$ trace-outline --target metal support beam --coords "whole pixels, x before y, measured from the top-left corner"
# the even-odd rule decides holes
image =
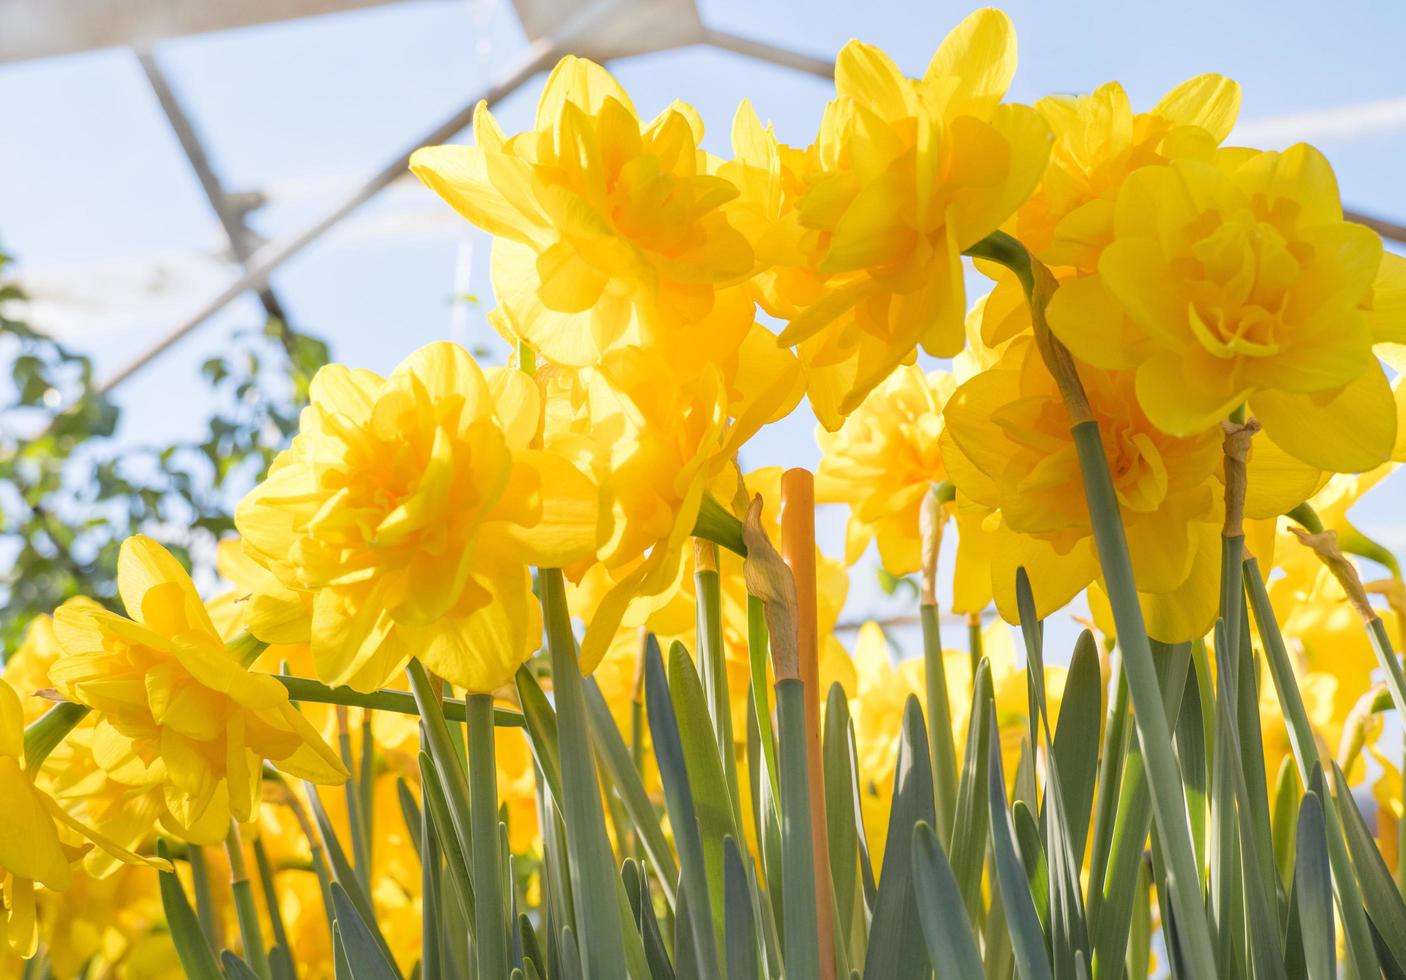
[[[834,77],[834,64],[833,60],[796,51],[705,26],[702,30],[703,43],[721,49],[829,80]]]
[[[249,289],[263,289],[273,272],[406,172],[411,154],[419,147],[444,143],[469,126],[478,101],[496,104],[579,42],[590,50],[590,31],[608,22],[612,14],[631,7],[629,0],[599,0],[562,25],[555,34],[535,39],[513,66],[481,95],[417,141],[370,178],[357,191],[298,233],[266,245],[247,258],[245,273],[157,342],[99,385],[99,392],[108,392],[141,369]],[[696,39],[699,43],[826,79],[834,78],[834,61],[701,25],[697,26]],[[1348,211],[1344,217],[1372,227],[1385,237],[1406,244],[1406,226]],[[591,50],[593,55],[605,59],[612,52]],[[668,46],[677,46],[682,38],[670,37]]]
[[[506,97],[568,50],[575,38],[612,13],[621,0],[598,0],[565,24],[556,35],[532,42],[508,71],[481,94],[392,159],[346,199],[298,233],[266,245],[250,256],[244,273],[166,335],[96,387],[99,394],[108,392],[129,378],[247,291],[264,287],[272,273],[405,173],[412,153],[423,146],[444,143],[469,126],[479,101],[492,105]]]
[[[244,212],[232,206],[230,200],[213,168],[192,121],[151,51],[135,51],[138,61],[191,166],[198,178],[203,190],[227,237],[232,253],[247,273],[253,253],[252,235],[244,220]],[[271,284],[266,281],[257,290],[259,299],[269,317],[287,322],[285,311]]]

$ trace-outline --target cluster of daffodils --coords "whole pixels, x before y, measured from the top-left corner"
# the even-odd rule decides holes
[[[1394,558],[1347,521],[1348,508],[1406,458],[1406,262],[1343,213],[1332,168],[1310,145],[1274,152],[1227,145],[1241,100],[1234,81],[1204,74],[1137,112],[1118,83],[1025,106],[1004,101],[1016,67],[1015,38],[1005,15],[985,9],[964,20],[914,79],[873,46],[851,41],[835,62],[835,92],[811,146],[785,146],[745,103],[733,119],[731,159],[703,151],[703,120],[682,102],[646,122],[603,66],[566,56],[547,79],[532,128],[509,136],[481,105],[470,144],[420,149],[411,170],[492,242],[493,325],[516,352],[507,366],[484,366],[451,342],[419,349],[387,375],[332,364],[314,378],[296,437],[239,505],[218,568],[230,589],[206,602],[179,561],[145,536],[122,546],[118,611],[78,597],[33,625],[0,681],[0,939],[0,977],[40,951],[55,976],[163,976],[193,969],[159,869],[195,895],[201,932],[269,977],[332,977],[360,934],[337,922],[348,890],[396,972],[423,970],[425,909],[460,929],[436,969],[478,958],[493,917],[424,862],[479,875],[444,767],[424,679],[469,721],[477,697],[514,719],[465,770],[491,773],[509,861],[486,873],[540,931],[565,885],[551,849],[580,844],[566,758],[570,713],[559,700],[562,746],[543,747],[536,694],[581,697],[546,667],[555,581],[577,626],[563,641],[616,731],[598,746],[614,847],[660,861],[609,754],[617,743],[637,768],[648,805],[665,806],[658,730],[642,722],[651,638],[693,651],[716,730],[720,785],[731,784],[734,837],[765,868],[778,792],[772,694],[807,657],[813,704],[843,697],[852,724],[858,828],[868,889],[894,844],[892,801],[910,760],[901,732],[910,697],[959,744],[974,737],[974,692],[988,683],[1008,781],[1035,780],[1034,696],[1011,635],[1028,597],[1041,620],[1076,602],[1098,634],[1098,683],[1106,685],[1128,620],[1108,571],[1090,468],[1106,473],[1147,638],[1205,654],[1224,606],[1226,540],[1255,556],[1322,754],[1378,793],[1382,852],[1394,856],[1403,760],[1380,740],[1388,697],[1364,617],[1406,629],[1406,594]],[[779,468],[742,469],[745,443],[806,400],[819,422],[815,500],[849,507],[845,554],[796,564]],[[873,550],[890,576],[922,576],[923,605],[967,618],[972,648],[894,661],[903,632],[841,623],[851,567]],[[1281,689],[1264,683],[1260,699],[1265,775],[1283,782],[1295,758]],[[967,302],[963,255],[993,282],[989,295]],[[776,541],[794,572],[768,579],[760,542]],[[1039,698],[1058,711],[1066,669],[1048,667]],[[955,551],[950,591],[934,591],[939,554]],[[1389,571],[1363,588],[1348,551]],[[251,916],[270,932],[272,949],[251,949]],[[239,901],[254,879],[264,900],[257,914]],[[682,918],[673,880],[654,884]],[[1102,461],[1081,450],[1091,431]]]

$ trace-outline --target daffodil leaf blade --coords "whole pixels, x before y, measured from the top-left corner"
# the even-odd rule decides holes
[[[920,822],[915,826],[912,852],[915,900],[930,961],[938,976],[982,976],[983,970],[980,953],[957,881],[947,857],[930,825]]]

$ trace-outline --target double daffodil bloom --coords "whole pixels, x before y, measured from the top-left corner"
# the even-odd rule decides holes
[[[1017,567],[1025,566],[1041,618],[1061,607],[1100,576],[1079,466],[1063,400],[1031,337],[1015,337],[994,367],[962,384],[947,403],[941,450],[953,482],[995,540],[992,549],[992,587],[999,611],[1010,623],[1018,622],[1014,587]],[[1167,643],[1202,637],[1214,622],[1218,601],[1220,534],[1223,516],[1220,429],[1182,437],[1168,435],[1150,422],[1134,394],[1134,373],[1084,368],[1079,372],[1101,430],[1150,636]],[[1276,515],[1307,498],[1317,474],[1288,464],[1274,445],[1264,440],[1252,448],[1246,513],[1251,519]]]
[[[600,489],[602,520],[600,543],[594,554],[564,568],[573,582],[589,582],[597,598],[579,651],[582,670],[589,672],[600,662],[632,602],[661,602],[678,580],[686,546],[707,490],[727,500],[738,482],[729,439],[726,398],[721,370],[709,365],[691,382],[680,381],[657,350],[633,349],[612,352],[595,368],[572,370],[543,365],[538,373],[546,395],[545,441],[570,456],[595,479]]]
[[[92,752],[103,767],[118,774],[140,768],[162,789],[167,811],[179,830],[208,825],[227,828],[230,817],[247,822],[258,800],[261,768],[265,760],[292,775],[323,784],[340,784],[348,774],[336,755],[290,703],[285,688],[272,677],[251,672],[228,651],[185,569],[162,546],[138,535],[123,542],[118,565],[118,589],[130,618],[101,609],[66,605],[56,612],[55,628],[63,653],[48,671],[55,686],[68,699],[92,707],[99,717]]]
[[[183,826],[167,812],[162,784],[166,776],[161,764],[147,765],[132,755],[120,761],[109,753],[99,754],[109,743],[105,733],[111,722],[99,715],[90,713],[51,751],[36,778],[37,785],[69,813],[124,849],[136,849],[151,837],[154,825],[163,824],[190,842],[209,845],[221,842],[228,832],[228,821],[214,810],[193,825]],[[31,723],[52,707],[52,702],[36,694],[54,689],[51,668],[64,655],[51,616],[38,616],[30,624],[24,641],[5,665],[3,677],[20,695],[25,724]],[[87,852],[82,863],[88,876],[103,878],[118,870],[123,858],[99,847]],[[83,596],[66,600],[59,611],[104,611],[102,606]]]
[[[507,682],[540,642],[540,615],[532,598],[529,566],[558,567],[590,553],[596,544],[600,505],[595,485],[562,455],[533,447],[541,423],[541,397],[537,386],[521,372],[505,369],[484,372],[457,344],[435,343],[413,354],[386,379],[332,364],[315,376],[298,435],[235,512],[247,554],[272,572],[281,587],[269,604],[294,616],[287,593],[311,593],[310,649],[318,674],[325,682],[374,690],[400,671],[412,655],[461,688],[487,693]]]
[[[1048,96],[1034,103],[1055,134],[1047,168],[1036,190],[1003,227],[1064,281],[1096,273],[1101,252],[1114,238],[1115,201],[1126,178],[1135,171],[1181,158],[1208,159],[1232,130],[1242,101],[1239,85],[1223,76],[1205,73],[1174,87],[1150,111],[1134,112],[1123,86],[1112,81],[1083,96]],[[1014,274],[990,262],[977,263],[998,280],[982,315],[981,336],[992,347],[1030,326],[1026,297]],[[1134,338],[1137,328],[1129,322],[1124,335]]]
[[[0,679],[0,802],[0,918],[0,939],[8,950],[28,959],[37,949],[36,884],[56,892],[67,890],[75,876],[70,866],[87,851],[90,840],[122,862],[166,867],[165,861],[149,861],[125,849],[68,815],[49,794],[35,784],[34,774],[26,770],[24,759],[24,714],[18,694],[6,681]]]
[[[917,365],[904,365],[882,382],[833,434],[818,427],[816,435],[823,457],[816,473],[816,495],[820,502],[847,503],[850,509],[846,541],[846,562],[853,565],[875,540],[884,569],[896,576],[919,571],[922,563],[919,518],[923,499],[932,487],[949,479],[940,448],[944,406],[958,384],[955,375],[944,371],[923,372]],[[960,521],[953,609],[960,612],[979,612],[990,600],[988,542],[977,521]],[[953,508],[961,516],[967,512]]]
[[[1099,254],[1097,274],[1062,285],[1049,305],[1049,325],[1079,359],[1103,369],[1135,371],[1137,399],[1149,419],[1164,432],[1187,436],[1209,429],[1244,401],[1273,441],[1302,461],[1331,472],[1361,472],[1388,458],[1396,440],[1396,408],[1389,382],[1371,347],[1376,343],[1406,338],[1406,315],[1378,301],[1392,292],[1406,262],[1385,256],[1377,233],[1344,220],[1332,168],[1318,151],[1301,143],[1281,153],[1223,148],[1208,159],[1176,159],[1166,166],[1142,167],[1124,180],[1114,206],[1113,239]]]
[[[53,813],[57,808],[34,784],[23,766],[23,717],[18,694],[6,683],[0,680],[0,798],[5,802],[0,808],[0,896],[3,906],[0,934],[9,949],[26,958],[34,954],[37,943],[35,882],[56,891],[70,886],[70,864],[79,854],[61,842]]]
[[[952,356],[962,347],[966,304],[960,253],[999,227],[1034,189],[1045,166],[1051,134],[1043,119],[1030,107],[1000,103],[1016,68],[1016,41],[1007,16],[988,8],[971,14],[942,42],[922,78],[908,79],[881,50],[854,40],[841,51],[836,64],[836,97],[827,107],[815,145],[803,153],[778,146],[745,107],[733,132],[746,214],[768,230],[758,250],[776,267],[757,281],[767,311],[789,322],[781,341],[797,345],[808,372],[808,390],[822,424],[831,429],[899,364],[910,362],[918,346],[937,356]]]
[[[604,352],[627,345],[668,346],[684,360],[708,361],[708,352],[735,349],[753,326],[753,305],[736,290],[720,297],[719,290],[740,284],[754,272],[754,253],[746,238],[732,226],[722,206],[737,195],[736,187],[715,173],[717,163],[699,148],[703,130],[698,114],[683,103],[675,103],[643,126],[627,93],[601,65],[570,55],[552,71],[539,102],[534,129],[507,138],[483,103],[474,116],[475,146],[424,147],[412,156],[411,170],[470,221],[494,235],[493,282],[495,293],[518,335],[551,362],[576,367],[592,365]]]

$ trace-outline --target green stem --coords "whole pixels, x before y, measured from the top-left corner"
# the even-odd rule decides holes
[[[781,821],[784,922],[784,960],[788,977],[820,977],[819,949],[817,931],[817,908],[805,724],[804,683],[797,678],[779,679],[775,685],[780,745]]]
[[[693,536],[705,539],[744,557],[747,551],[742,532],[743,526],[741,522],[709,493],[705,493],[692,531]]]
[[[269,915],[274,942],[287,954],[291,954],[291,948],[279,905],[273,869],[261,836],[253,842],[253,851],[267,910]]]
[[[188,844],[186,851],[187,861],[190,867],[198,921],[212,949],[220,949],[223,945],[223,938],[220,931],[218,917],[214,907],[208,868],[203,850],[199,845]]]
[[[311,679],[279,674],[272,676],[288,690],[290,699],[294,701],[349,706],[415,716],[421,715],[420,705],[414,694],[396,690],[380,690],[368,693],[358,692],[348,687],[333,688]],[[438,697],[439,715],[448,721],[463,722],[466,716],[466,709],[464,700]],[[500,727],[522,727],[524,723],[520,712],[495,706],[493,714],[494,724]]]
[[[722,632],[722,605],[720,575],[717,565],[717,548],[714,544],[698,542],[699,558],[695,576],[697,649],[701,679],[726,784],[730,793],[735,825],[741,827],[741,811],[732,720],[732,707],[727,675],[726,654]],[[706,567],[709,556],[713,567]]]
[[[368,837],[361,803],[357,777],[347,778],[343,786],[346,801],[353,856],[353,868],[356,876],[366,894],[371,894],[371,872]],[[338,736],[339,753],[343,763],[349,773],[355,774],[357,770],[353,758],[347,708],[338,704],[335,711]]]
[[[1323,533],[1324,527],[1316,512],[1309,504],[1305,502],[1286,512],[1286,516],[1298,523],[1311,533]]]
[[[266,980],[271,977],[267,949],[264,944],[250,881],[246,869],[238,826],[232,820],[226,840],[226,847],[231,869],[231,886],[242,943],[244,959],[255,973]]]
[[[52,751],[88,714],[90,710],[87,706],[71,702],[60,702],[25,728],[24,735],[24,751],[27,771],[37,772]]]
[[[610,895],[619,877],[606,833],[604,813],[588,730],[582,682],[561,569],[539,568],[538,582],[553,680],[563,781],[562,809],[566,830],[575,913],[576,934],[581,938],[588,977],[624,978],[627,974],[619,909],[612,899],[586,900],[590,896]]]
[[[475,949],[478,975],[484,978],[505,976],[508,971],[506,917],[499,860],[499,828],[492,694],[470,694],[467,698],[467,720],[469,751],[469,782],[473,844],[471,857],[477,928]]]
[[[925,678],[928,709],[931,720],[927,730],[933,775],[934,799],[938,838],[945,849],[950,849],[955,815],[958,779],[955,747],[953,742],[951,713],[941,641],[938,610],[935,604],[924,603],[919,606],[923,643]]]
[[[428,752],[445,797],[454,833],[464,854],[470,854],[472,850],[471,801],[468,779],[446,722],[438,687],[417,659],[412,658],[407,667],[414,698],[420,709],[423,733],[428,737]]]
[[[983,656],[982,626],[979,613],[972,613],[968,617],[967,630],[969,649],[970,677],[975,679],[978,666]]]
[[[1186,816],[1186,800],[1180,770],[1173,754],[1171,732],[1156,675],[1156,669],[1142,614],[1117,499],[1097,423],[1091,420],[1074,424],[1072,432],[1079,460],[1098,555],[1127,672],[1130,693],[1160,839],[1165,848],[1170,890],[1179,926],[1186,941],[1190,972],[1196,976],[1214,976],[1216,968],[1204,909],[1200,875],[1196,863]]]

